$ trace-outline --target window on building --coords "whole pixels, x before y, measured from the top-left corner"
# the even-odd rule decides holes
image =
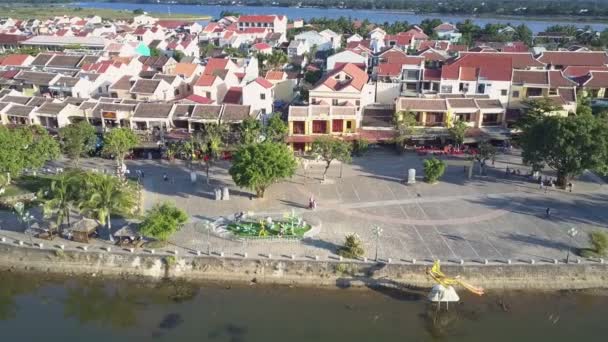
[[[513,91],[512,96],[514,98],[519,98],[520,94],[519,91]]]
[[[102,87],[98,87],[98,93],[102,93],[103,92],[103,88]]]
[[[501,92],[501,96],[507,96],[507,90],[506,89],[502,89]]]
[[[340,133],[343,132],[343,120],[341,119],[336,119],[332,120],[332,132],[336,133]]]
[[[458,114],[457,115],[458,121],[469,122],[471,121],[472,115],[471,113],[460,113]]]
[[[267,99],[266,98],[266,94],[265,93],[261,93],[260,95],[260,99],[263,100]]]
[[[557,95],[558,93],[556,88],[550,88],[549,91],[549,95]]]
[[[347,121],[346,124],[346,129],[348,130],[352,130],[352,123],[354,122],[350,121]]]
[[[482,120],[482,124],[485,125],[494,125],[499,124],[499,114],[484,114]]]
[[[528,88],[527,91],[526,95],[529,96],[542,96],[542,88]]]
[[[459,84],[459,91],[462,92],[466,92],[464,93],[468,92],[469,88],[469,84],[468,83],[464,83],[462,82],[460,83]]]
[[[338,99],[332,99],[332,105],[337,106],[339,104]]]
[[[448,86],[444,85],[442,86],[441,87],[440,92],[443,93],[452,93],[452,86]]]
[[[323,120],[314,120],[312,126],[312,132],[315,134],[326,134],[327,132],[327,121]]]
[[[305,121],[294,121],[292,124],[293,130],[293,134],[305,134]]]
[[[356,106],[360,106],[360,100],[356,100],[355,103]]]
[[[481,83],[477,85],[477,94],[485,94],[486,86],[486,84]]]

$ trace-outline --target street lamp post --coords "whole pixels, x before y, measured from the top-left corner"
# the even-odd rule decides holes
[[[379,239],[383,232],[383,230],[382,228],[378,226],[374,226],[372,229],[372,233],[374,234],[376,238],[375,255],[375,260],[377,263],[378,259],[378,253],[379,243]]]
[[[576,228],[572,227],[567,231],[568,236],[574,241],[574,239],[577,235],[578,234],[578,230]],[[569,244],[567,252],[566,263],[569,263],[569,258],[571,251],[572,246],[570,245]]]

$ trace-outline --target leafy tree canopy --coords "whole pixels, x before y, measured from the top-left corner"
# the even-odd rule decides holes
[[[34,126],[14,128],[9,128],[5,126],[0,126],[0,159],[0,169],[4,172],[18,174],[27,168],[32,168],[36,169],[42,167],[47,161],[55,159],[59,156],[60,152],[59,144],[51,137],[45,129],[39,126]]]
[[[324,179],[329,168],[333,160],[338,160],[344,163],[349,163],[351,160],[352,144],[337,138],[329,136],[322,136],[315,140],[312,145],[312,150],[313,154],[321,158],[326,164],[323,175]]]
[[[133,149],[139,142],[137,135],[133,131],[128,128],[117,128],[112,130],[104,135],[104,141],[103,152],[107,155],[114,156],[119,166],[123,164],[125,155]]]
[[[288,127],[284,120],[281,117],[281,113],[272,113],[264,129],[264,133],[268,141],[279,142],[283,142],[288,132]]]
[[[161,241],[166,241],[186,223],[188,219],[186,212],[170,203],[163,203],[156,205],[146,213],[145,217],[139,228],[141,234],[145,236],[152,237]]]
[[[522,156],[525,163],[533,165],[545,164],[557,171],[558,185],[565,186],[571,178],[577,176],[586,169],[593,169],[606,173],[608,169],[608,124],[603,119],[586,114],[569,117],[547,116],[543,117],[523,130],[520,141],[523,150]]]
[[[263,143],[245,145],[238,150],[234,156],[232,166],[229,171],[233,179],[238,186],[244,187],[255,191],[258,197],[263,197],[266,189],[271,185],[284,179],[292,176],[295,172],[297,164],[291,150],[285,144],[279,143],[265,142]]]
[[[96,145],[97,139],[96,131],[94,127],[86,121],[81,121],[77,123],[73,123],[63,127],[59,131],[59,135],[61,142],[63,152],[78,165],[78,162],[81,156],[94,150]]]

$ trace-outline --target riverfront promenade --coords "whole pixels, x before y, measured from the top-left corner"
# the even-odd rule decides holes
[[[469,163],[460,159],[445,159],[449,166],[439,184],[431,185],[422,182],[422,158],[414,154],[395,155],[391,150],[372,150],[364,157],[354,159],[352,165],[344,165],[341,179],[339,163],[333,164],[327,177],[332,181],[321,184],[323,165],[314,163],[299,168],[296,176],[286,182],[271,186],[264,199],[252,199],[252,193],[234,186],[227,172],[227,163],[212,169],[211,185],[207,185],[202,170],[197,170],[198,178],[195,184],[191,183],[188,169],[182,162],[131,161],[127,164],[131,170],[144,170],[144,205],[146,209],[161,201],[173,201],[191,216],[190,222],[171,238],[171,245],[165,250],[177,250],[182,254],[191,254],[197,251],[237,256],[283,258],[292,257],[310,259],[337,259],[336,250],[343,243],[345,234],[354,232],[360,235],[365,245],[366,258],[375,257],[376,239],[371,228],[378,225],[384,230],[378,241],[378,254],[380,259],[396,262],[439,259],[447,261],[494,261],[510,259],[519,262],[565,259],[568,247],[587,247],[586,232],[604,228],[608,218],[606,207],[608,196],[600,179],[589,172],[575,181],[573,193],[557,189],[540,190],[538,184],[530,182],[522,176],[505,176],[506,165],[527,174],[528,170],[522,166],[517,153],[499,155],[494,166],[490,166],[486,177],[475,175],[469,181],[462,168]],[[295,212],[305,219],[321,222],[321,231],[317,236],[299,241],[237,241],[208,230],[208,223],[240,211],[250,211],[263,216]],[[24,229],[8,211],[0,215],[1,235],[9,239],[20,239],[29,244],[29,238],[20,233]],[[230,187],[231,197],[229,201],[214,201],[213,188]],[[82,162],[88,168],[112,168],[110,160],[90,159]],[[402,181],[409,168],[416,168],[419,180],[416,185],[405,185]],[[305,208],[311,195],[318,201],[318,209],[313,212]],[[566,232],[574,226],[580,233],[572,239]],[[80,245],[73,242],[54,240],[51,244]],[[551,218],[545,218],[545,209],[551,207]],[[97,241],[93,245],[105,246],[109,242]],[[166,182],[161,178],[165,172],[170,178]],[[113,225],[118,229],[121,223],[118,219]],[[34,242],[49,243],[35,238]]]

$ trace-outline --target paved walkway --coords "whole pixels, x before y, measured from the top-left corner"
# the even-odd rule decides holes
[[[596,229],[604,229],[608,214],[605,203],[608,196],[596,177],[588,174],[575,181],[575,193],[551,189],[546,193],[522,177],[504,175],[505,167],[520,168],[524,174],[528,172],[515,154],[501,155],[485,177],[466,178],[462,167],[469,162],[449,158],[447,171],[438,186],[425,184],[405,185],[401,182],[409,168],[415,168],[422,175],[421,159],[414,155],[397,156],[383,151],[374,151],[364,158],[355,158],[353,164],[344,166],[342,179],[339,164],[333,165],[328,175],[332,184],[321,184],[322,165],[311,165],[305,170],[300,168],[293,179],[269,188],[266,199],[252,199],[249,192],[233,185],[225,164],[213,169],[211,183],[207,186],[203,170],[196,170],[198,181],[190,183],[190,170],[182,164],[153,161],[129,161],[129,168],[144,170],[145,208],[161,201],[172,201],[192,215],[190,222],[172,238],[171,250],[177,249],[182,254],[209,250],[229,256],[267,257],[268,253],[278,257],[321,258],[337,258],[335,253],[347,233],[358,233],[364,242],[368,259],[375,255],[376,239],[370,230],[378,224],[384,231],[377,244],[381,258],[406,262],[412,259],[473,260],[496,260],[563,259],[569,246],[582,247],[587,245],[583,234],[577,239],[572,239],[565,233],[572,226],[584,233]],[[251,211],[260,216],[279,215],[293,211],[307,220],[316,219],[322,222],[321,233],[316,237],[299,241],[234,241],[208,232],[206,222],[241,211]],[[225,186],[231,189],[231,201],[213,201],[212,196],[213,188]],[[100,169],[105,167],[112,168],[111,161],[91,159],[84,161],[85,167]],[[9,214],[0,212],[0,227],[21,227]],[[319,208],[314,212],[304,208],[311,194],[319,201]],[[0,235],[13,239],[26,240],[21,233],[1,231]],[[549,220],[544,215],[546,207],[551,207],[553,214]],[[169,174],[170,182],[161,181],[164,173]],[[108,244],[96,241],[97,248]],[[72,247],[72,242],[61,242]]]

